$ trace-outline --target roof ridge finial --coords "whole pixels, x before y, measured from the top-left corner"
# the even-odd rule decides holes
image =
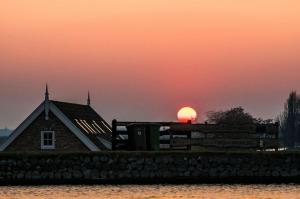
[[[90,96],[90,92],[88,91],[87,105],[90,106],[91,102]]]
[[[46,86],[45,97],[45,101],[46,99],[49,100],[49,95],[48,88],[48,84],[46,82]]]
[[[45,120],[48,120],[49,118],[49,94],[48,89],[48,85],[46,82],[45,100],[44,104],[45,102]]]

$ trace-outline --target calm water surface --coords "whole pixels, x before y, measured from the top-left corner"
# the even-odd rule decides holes
[[[246,199],[293,199],[300,198],[300,185],[294,185],[289,185],[118,185],[74,186],[73,185],[67,186],[6,186],[0,187],[0,198],[11,199],[61,199],[59,198],[68,199],[109,199],[113,198],[120,199],[171,199],[175,198],[185,199],[189,198],[212,199],[220,198],[223,199],[237,199],[241,198]]]

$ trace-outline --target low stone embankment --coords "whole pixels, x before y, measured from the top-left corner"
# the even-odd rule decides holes
[[[216,182],[220,183],[225,182],[233,183],[248,182],[262,183],[271,182],[300,182],[300,153],[277,153],[273,152],[255,153],[239,153],[205,152],[207,153],[195,152],[101,152],[99,153],[77,153],[67,154],[44,153],[34,154],[30,153],[22,154],[4,153],[0,154],[0,184],[47,183],[166,183],[203,183]]]

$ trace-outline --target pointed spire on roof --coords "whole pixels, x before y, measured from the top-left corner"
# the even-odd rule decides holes
[[[88,91],[87,105],[90,106],[91,102],[90,97],[90,92]]]
[[[48,86],[46,82],[45,100],[44,104],[45,102],[45,120],[48,120],[49,118],[49,97]]]
[[[45,96],[45,100],[49,100],[49,95],[48,88],[48,84],[46,82],[46,87]]]

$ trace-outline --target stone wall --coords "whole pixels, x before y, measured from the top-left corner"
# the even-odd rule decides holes
[[[171,152],[102,152],[100,153],[74,153],[54,154],[48,153],[26,154],[4,153],[0,154],[0,184],[5,184],[10,183],[14,184],[33,183],[166,183],[183,183],[232,182],[236,183],[245,182],[300,182],[300,153],[223,153]]]

